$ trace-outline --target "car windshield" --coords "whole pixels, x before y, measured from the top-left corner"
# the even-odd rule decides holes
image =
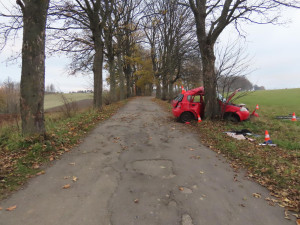
[[[223,102],[224,103],[226,103],[227,99],[223,97],[220,93],[217,92],[217,98]]]
[[[180,102],[181,102],[184,96],[183,94],[179,94],[174,100]]]

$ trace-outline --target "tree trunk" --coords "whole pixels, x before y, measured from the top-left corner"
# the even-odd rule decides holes
[[[161,85],[159,79],[157,79],[156,82],[156,98],[160,99],[161,97]]]
[[[160,99],[164,100],[167,100],[168,92],[168,85],[166,76],[163,76],[162,83],[163,87],[162,88],[162,98]]]
[[[127,64],[125,70],[124,70],[126,81],[126,96],[127,98],[131,97],[131,81],[130,83],[131,79],[131,65],[129,64]]]
[[[216,86],[217,88],[217,82],[215,70],[215,60],[214,49],[213,45],[206,44],[206,45],[202,43],[201,53],[203,65],[203,77],[205,93],[205,117],[211,119],[215,119],[219,117],[220,115],[220,108],[217,99]]]
[[[121,54],[119,54],[117,60],[118,58],[118,72],[120,84],[120,100],[124,100],[125,98],[125,88],[124,81],[125,79],[123,71],[123,66],[122,61]]]
[[[102,108],[102,88],[103,84],[102,79],[103,57],[103,44],[100,39],[96,40],[95,41],[95,52],[93,64],[94,82],[94,96],[93,100],[94,108],[101,110]]]
[[[111,99],[113,102],[117,101],[116,90],[116,85],[115,68],[114,57],[109,57],[108,62],[109,66],[110,80],[110,93]]]
[[[168,99],[170,101],[174,98],[173,83],[170,82],[169,84],[169,88]]]
[[[26,1],[26,5],[21,5],[23,16],[23,36],[22,57],[21,88],[20,107],[22,123],[22,132],[24,136],[35,134],[45,134],[44,115],[44,100],[45,78],[45,30],[47,17],[47,13],[49,5],[49,0],[42,0],[36,1],[30,0],[32,1]]]

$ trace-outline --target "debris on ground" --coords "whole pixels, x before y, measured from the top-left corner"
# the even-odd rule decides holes
[[[244,135],[240,134],[236,134],[232,132],[226,132],[227,135],[238,140],[245,140],[246,138]]]
[[[275,147],[276,146],[278,145],[274,144],[273,144],[272,140],[269,140],[262,143],[259,143],[260,146],[266,146],[266,145]]]
[[[225,133],[229,136],[238,140],[246,140],[246,139],[252,142],[256,140],[247,136],[261,137],[259,136],[261,135],[251,134],[253,133],[249,130],[247,129],[243,129],[241,130],[235,130],[227,132],[223,132]]]
[[[274,117],[277,119],[284,120],[292,120],[293,116],[291,113],[290,115],[286,116],[278,116]],[[300,120],[300,117],[296,117],[297,120]]]

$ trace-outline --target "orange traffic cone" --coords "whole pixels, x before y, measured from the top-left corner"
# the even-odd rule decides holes
[[[183,94],[186,92],[184,88],[183,87],[182,85],[181,87],[182,91],[182,95]]]
[[[259,108],[258,104],[257,104],[255,109],[258,110]]]
[[[202,122],[200,115],[198,113],[198,123]]]
[[[297,121],[295,113],[295,111],[292,115],[292,120],[290,121]]]
[[[265,134],[265,142],[270,141],[270,137],[268,131],[266,129]]]

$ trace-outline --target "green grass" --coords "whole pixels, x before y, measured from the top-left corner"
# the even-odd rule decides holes
[[[47,94],[46,96],[45,94],[44,106],[45,110],[48,109],[59,106],[63,105],[63,101],[61,97],[61,94]],[[62,94],[70,101],[78,101],[87,99],[91,99],[93,98],[93,94],[91,93],[70,93],[68,94]]]
[[[257,103],[260,108],[258,112],[261,112],[265,116],[270,117],[286,115],[292,114],[294,112],[300,116],[300,88],[296,89],[289,89],[271,90],[267,90],[257,91],[250,94],[237,100],[236,103],[245,103],[249,109],[253,110]]]

